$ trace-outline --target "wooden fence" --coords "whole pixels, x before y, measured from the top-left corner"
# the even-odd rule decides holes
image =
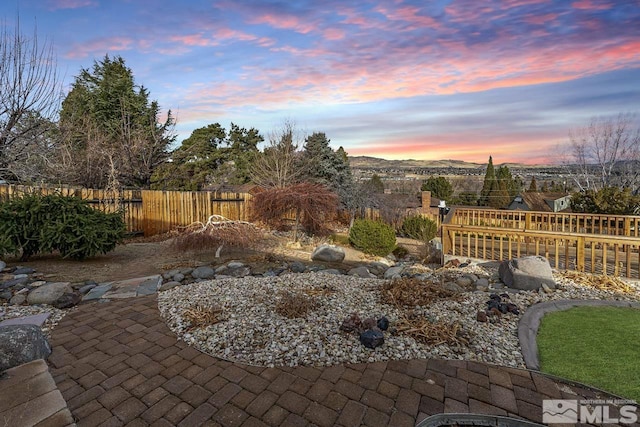
[[[509,211],[502,211],[478,209],[454,208],[442,227],[443,239],[443,249],[448,255],[499,261],[525,255],[541,255],[546,257],[555,268],[575,271],[619,275],[640,280],[640,240],[637,229],[640,217],[625,216]]]
[[[242,192],[182,191],[125,190],[114,193],[103,190],[65,187],[33,187],[17,185],[0,185],[0,200],[26,194],[37,193],[45,195],[57,193],[62,195],[79,197],[86,200],[95,208],[109,212],[115,210],[115,200],[123,210],[128,232],[148,236],[164,233],[198,221],[204,222],[212,215],[220,215],[232,220],[249,221],[252,194]],[[376,209],[367,208],[361,215],[370,219],[379,219],[381,213]]]
[[[0,185],[0,200],[22,195],[36,193],[45,195],[58,193],[67,196],[76,196],[88,201],[93,207],[104,211],[111,212],[116,208],[116,202],[124,212],[124,218],[128,232],[149,236],[166,232],[181,226],[188,225],[196,221],[206,221],[210,215],[217,214],[233,220],[248,220],[247,208],[251,195],[247,193],[158,191],[144,190],[127,190],[116,192],[107,192],[103,190],[63,187],[33,187],[17,185]]]

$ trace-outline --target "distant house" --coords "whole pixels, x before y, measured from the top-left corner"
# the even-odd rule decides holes
[[[439,206],[441,199],[432,196],[430,191],[422,191],[421,194],[422,205],[421,206],[421,213],[426,215],[430,215],[436,218],[439,214]]]
[[[563,193],[551,193],[529,192],[524,192],[517,195],[505,209],[510,210],[541,211],[544,212],[557,212],[568,211],[570,208],[570,200],[571,196]]]

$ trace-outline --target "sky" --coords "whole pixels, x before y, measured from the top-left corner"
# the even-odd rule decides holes
[[[132,71],[137,84],[144,85],[165,111],[170,109],[177,118],[177,145],[197,128],[216,122],[229,129],[231,122],[246,128],[256,127],[265,138],[291,121],[302,134],[325,132],[335,150],[342,145],[350,156],[365,155],[390,159],[462,160],[485,163],[492,154],[495,163],[516,162],[531,164],[553,164],[567,148],[570,131],[586,126],[591,118],[615,116],[620,113],[640,113],[640,0],[375,0],[369,1],[321,0],[1,0],[0,17],[11,28],[19,17],[21,31],[45,39],[52,42],[67,91],[75,76],[106,56],[121,56]]]

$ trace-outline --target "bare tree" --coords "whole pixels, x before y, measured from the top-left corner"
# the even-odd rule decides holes
[[[33,150],[34,146],[43,134],[49,130],[47,123],[51,123],[57,113],[61,96],[61,87],[57,69],[57,65],[52,43],[38,39],[37,30],[29,37],[21,33],[18,19],[14,29],[10,29],[5,23],[0,30],[0,178],[20,179],[20,167],[32,157],[36,155]]]
[[[259,154],[252,166],[250,174],[254,183],[262,187],[271,188],[283,188],[291,185],[297,182],[304,172],[303,168],[300,165],[300,154],[298,150],[300,143],[299,133],[291,121],[285,121],[282,127],[269,135],[269,145],[264,149],[263,153]]]
[[[570,155],[567,164],[572,174],[573,180],[581,191],[590,190],[596,190],[606,187],[615,186],[637,190],[640,176],[640,125],[635,115],[629,114],[620,114],[614,118],[597,117],[592,119],[588,125],[570,132]]]

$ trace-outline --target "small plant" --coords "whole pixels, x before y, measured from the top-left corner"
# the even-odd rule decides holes
[[[399,259],[401,259],[405,257],[409,254],[409,250],[406,248],[402,246],[398,245],[392,252],[395,257]]]
[[[390,226],[382,222],[362,219],[355,221],[350,231],[349,238],[350,243],[356,248],[368,254],[382,256],[388,255],[396,247],[396,238],[394,229]]]
[[[402,227],[402,233],[407,237],[423,242],[427,242],[433,239],[437,234],[437,224],[433,220],[418,215],[407,217],[403,222]]]
[[[404,278],[385,283],[381,297],[381,302],[385,304],[390,304],[399,307],[406,307],[427,306],[431,304],[435,301],[448,300],[452,300],[457,301],[461,299],[460,295],[444,288],[438,283],[426,281],[421,281],[414,278]]]
[[[221,251],[224,246],[247,248],[257,243],[261,236],[259,229],[254,225],[250,223],[242,221],[233,221],[218,215],[213,215],[208,218],[207,223],[196,222],[184,228],[173,240],[171,246],[180,251],[202,251],[216,249],[216,257],[219,257]]]
[[[289,319],[300,318],[304,318],[310,310],[314,308],[316,304],[316,300],[312,297],[301,293],[285,291],[281,291],[279,294],[275,309],[278,314]]]
[[[63,258],[82,259],[113,250],[123,238],[126,230],[121,212],[105,213],[90,207],[86,201],[76,197],[69,197],[58,194],[47,195],[29,194],[0,203],[0,255],[9,254],[20,255],[23,261],[36,254],[59,251]]]
[[[331,242],[334,244],[347,246],[350,244],[348,235],[336,234],[332,234],[330,237]]]
[[[183,316],[184,320],[189,323],[188,330],[199,328],[203,328],[217,323],[222,320],[222,313],[223,311],[221,307],[214,305],[203,305],[199,304],[184,311]]]

